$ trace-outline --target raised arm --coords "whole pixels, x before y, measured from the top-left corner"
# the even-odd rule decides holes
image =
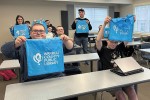
[[[20,46],[26,41],[26,38],[24,36],[21,36],[17,37],[17,39],[15,41],[9,42],[5,44],[1,47],[1,50],[4,55],[5,56],[9,58],[18,59],[18,55],[19,51],[18,51]]]
[[[98,35],[96,39],[96,46],[97,50],[101,50],[102,44],[102,40],[105,27],[110,21],[111,19],[111,17],[107,16],[105,19],[104,23],[101,28],[101,29],[98,33]]]
[[[76,28],[76,24],[77,20],[75,19],[72,24],[71,26],[74,31]]]
[[[68,37],[67,35],[61,35],[60,37],[63,41],[63,42],[67,49],[69,49],[69,50],[73,48],[73,39]]]
[[[9,29],[10,29],[10,33],[11,33],[13,37],[14,35],[14,29],[12,25]]]

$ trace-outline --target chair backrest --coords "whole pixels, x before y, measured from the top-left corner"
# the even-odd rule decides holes
[[[143,49],[150,48],[150,43],[145,43],[141,45],[141,49]],[[145,54],[146,56],[147,59],[148,55],[150,56],[150,54],[149,53],[141,52],[141,57],[144,58],[145,58]]]
[[[148,38],[150,38],[148,36],[144,36],[140,38],[142,39],[142,41],[148,42]]]
[[[65,64],[65,66],[64,64],[65,70],[64,74],[67,76],[69,75],[73,75],[82,73],[79,67],[81,65],[79,63],[76,62],[74,63]],[[75,53],[76,55],[75,50],[73,50],[67,53],[64,54],[66,55],[75,55]]]
[[[97,64],[98,70],[99,71],[104,70],[104,68],[102,66],[101,60],[98,60]]]
[[[150,48],[150,43],[145,43],[141,45],[141,49],[143,49]]]
[[[140,38],[134,38],[134,41],[140,41],[142,39]]]

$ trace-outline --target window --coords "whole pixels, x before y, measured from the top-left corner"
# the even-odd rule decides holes
[[[134,28],[135,33],[136,32],[140,32],[145,33],[150,32],[150,5],[145,5],[143,6],[136,6],[134,10],[135,12],[136,17],[136,21],[134,25],[135,25]]]
[[[90,8],[86,7],[88,8],[83,8],[85,11],[85,18],[88,18],[89,19],[92,26],[92,28],[91,32],[98,32],[98,29],[99,25],[102,25],[104,21],[104,20],[106,17],[107,15],[108,17],[108,8],[107,7],[95,8]],[[78,10],[79,9],[82,7],[76,7],[76,18],[79,17]]]

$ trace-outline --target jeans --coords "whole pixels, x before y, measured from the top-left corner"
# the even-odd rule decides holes
[[[82,45],[83,49],[83,53],[88,53],[88,37],[76,37],[75,35],[74,39],[76,44],[80,46]],[[81,53],[81,49],[79,48],[80,49],[76,49],[76,54],[80,54]]]

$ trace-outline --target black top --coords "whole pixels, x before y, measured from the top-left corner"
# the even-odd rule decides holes
[[[88,34],[90,33],[83,33],[77,34],[75,31],[75,36],[78,37],[88,37]],[[72,29],[76,29],[76,25],[75,21],[72,23]],[[82,18],[84,19],[80,18],[76,18],[75,20],[88,20],[87,18]],[[88,27],[89,25],[89,30],[93,29],[92,28],[91,24],[89,22]]]
[[[117,49],[110,49],[106,46],[102,46],[101,50],[99,50],[101,51],[97,50],[98,55],[99,55],[102,66],[102,70],[103,68],[104,70],[113,68],[114,64],[114,61],[113,60],[118,58],[119,57],[123,58],[124,57],[131,56],[134,50],[135,49],[131,50],[133,49],[130,49],[134,47],[125,47],[124,43],[123,42],[119,44],[116,48]]]
[[[102,70],[103,68],[104,70],[113,68],[114,63],[112,61],[117,58],[119,57],[119,52],[117,52],[117,49],[110,49],[105,46],[103,46],[99,52],[97,49],[97,52],[100,58],[102,66]]]

